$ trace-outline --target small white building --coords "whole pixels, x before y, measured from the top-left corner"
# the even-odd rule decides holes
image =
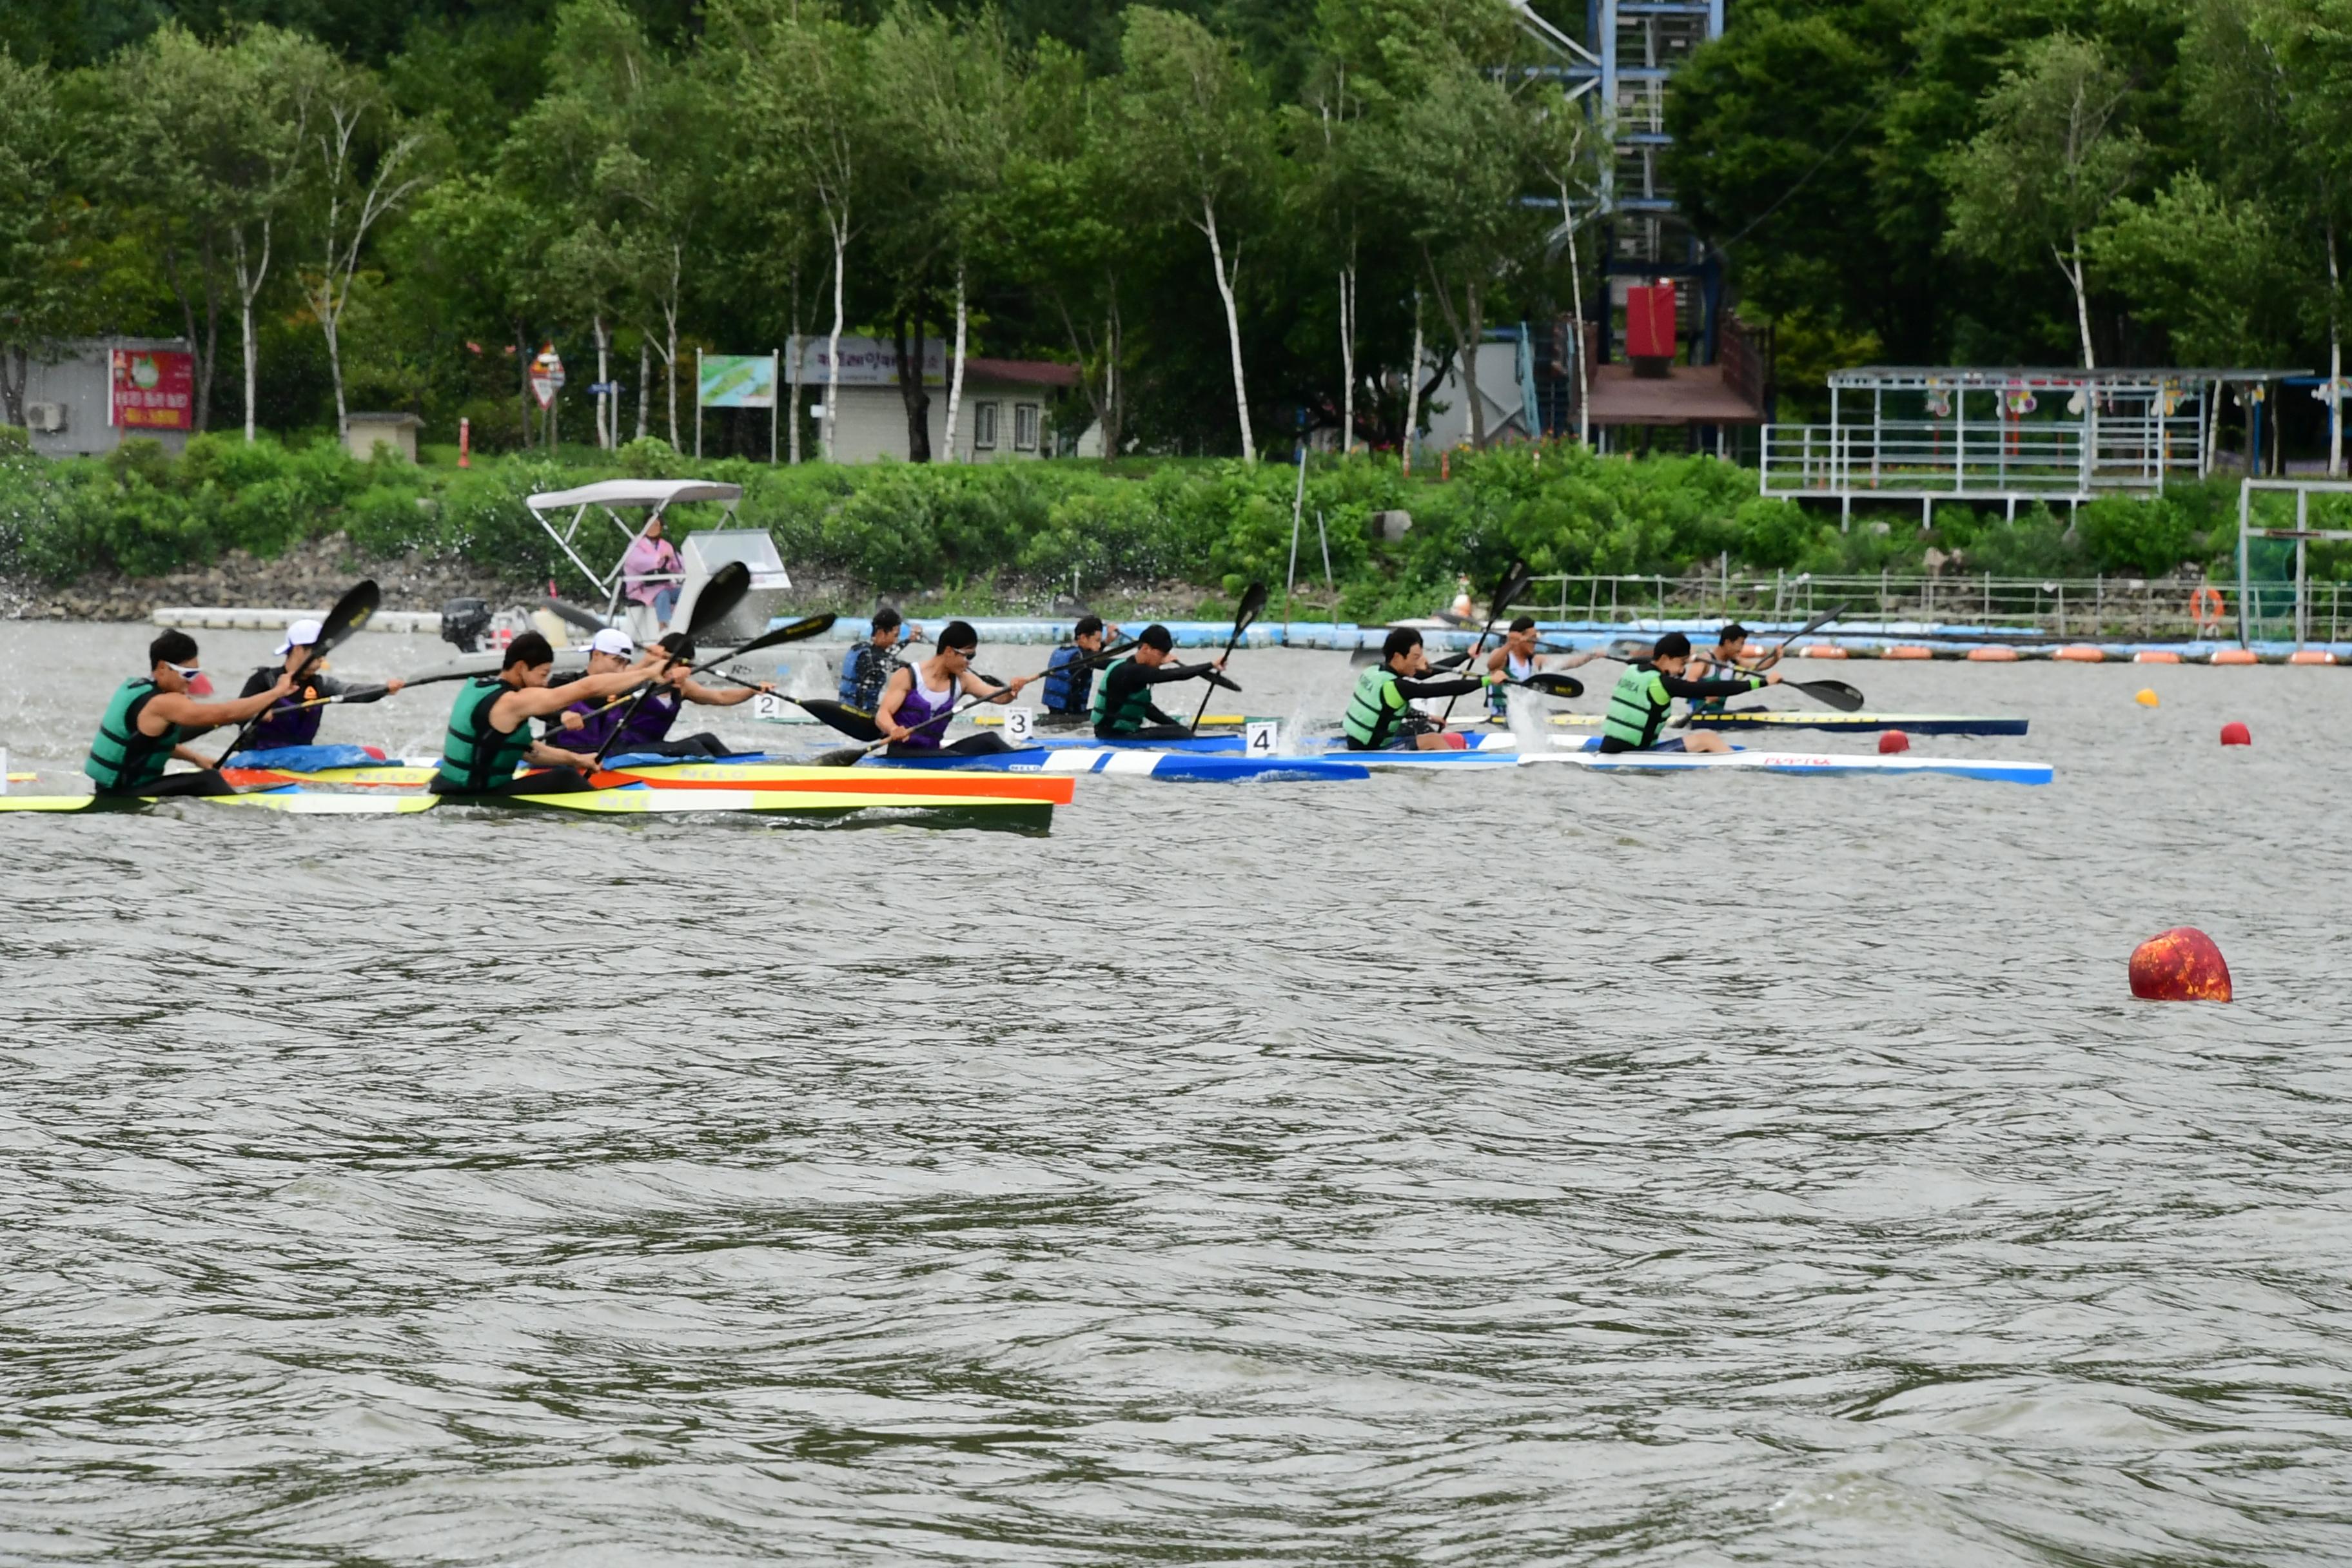
[[[388,449],[392,456],[413,464],[417,461],[417,434],[424,421],[414,414],[393,412],[357,412],[347,415],[343,433],[343,447],[353,458],[364,462],[372,459],[379,445]]]
[[[922,382],[930,398],[928,416],[933,458],[977,463],[1033,460],[1054,450],[1047,414],[1053,396],[1079,384],[1076,367],[1052,363],[968,356],[952,448],[946,427],[949,365],[945,344],[927,342]],[[872,338],[845,336],[841,341],[840,405],[835,432],[835,458],[844,463],[908,458],[908,417],[898,381],[896,345]],[[828,339],[812,336],[802,340],[800,403],[822,426]]]
[[[97,338],[65,341],[29,359],[24,403],[32,447],[39,455],[54,458],[101,455],[114,450],[126,439],[149,437],[174,455],[184,447],[193,426],[192,345],[184,339]]]

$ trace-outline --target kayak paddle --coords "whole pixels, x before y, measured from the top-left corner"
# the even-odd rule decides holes
[[[1514,559],[1497,586],[1489,605],[1489,616],[1470,650],[1471,659],[1475,660],[1496,621],[1507,608],[1527,587],[1530,575],[1526,563]],[[1450,721],[1452,711],[1458,700],[1458,696],[1448,700],[1446,708],[1439,721],[1441,729]]]
[[[725,664],[751,652],[818,636],[830,629],[837,617],[830,612],[807,617],[773,630],[751,642],[689,668],[688,675],[706,674]],[[632,697],[617,697],[592,710],[587,717],[593,717],[630,700]],[[756,690],[766,689],[762,683],[744,680],[730,675],[719,677],[730,684]]]
[[[1236,612],[1234,626],[1222,658],[1229,659],[1240,638],[1264,607],[1267,595],[1265,583],[1254,581],[1245,590]],[[1218,684],[1213,679],[1203,693],[1194,719],[1190,727],[1192,733],[1197,736],[1202,717]]]
[[[292,676],[298,689],[302,681],[332,649],[366,625],[380,605],[381,593],[374,580],[362,580],[341,598],[322,620],[320,633],[311,645],[310,652]],[[223,762],[238,751],[269,709],[266,707],[245,723],[221,755]]]

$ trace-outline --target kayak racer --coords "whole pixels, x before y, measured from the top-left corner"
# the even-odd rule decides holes
[[[1699,700],[1726,698],[1781,682],[1782,677],[1775,671],[1706,679],[1687,679],[1685,672],[1692,659],[1689,639],[1680,632],[1668,632],[1656,640],[1649,658],[1630,666],[1612,691],[1603,724],[1600,751],[1605,754],[1634,751],[1727,752],[1733,749],[1720,735],[1703,731],[1664,742],[1658,738],[1675,699]]]
[[[1411,708],[1413,700],[1456,697],[1479,690],[1485,678],[1473,676],[1434,680],[1425,679],[1431,670],[1421,633],[1407,626],[1391,629],[1384,641],[1381,662],[1361,672],[1342,721],[1349,751],[1465,749],[1465,737],[1445,733],[1436,721]]]
[[[1108,627],[1098,616],[1086,615],[1075,624],[1071,643],[1057,647],[1050,656],[1043,689],[1041,723],[1063,728],[1090,721],[1096,666],[1093,658],[1100,653],[1108,638],[1116,638],[1118,627]]]
[[[174,796],[234,795],[237,791],[217,772],[218,763],[190,749],[185,742],[212,729],[249,720],[294,690],[291,675],[284,671],[266,690],[234,700],[214,703],[195,701],[194,692],[208,689],[200,668],[198,644],[183,630],[167,630],[150,643],[150,674],[124,680],[110,699],[82,768],[100,796]],[[173,758],[195,763],[200,772],[166,776],[163,770]]]
[[[633,704],[617,699],[603,704],[583,700],[568,706],[560,717],[563,749],[584,752],[591,756],[650,755],[675,757],[721,757],[733,754],[722,740],[707,731],[673,741],[667,737],[686,701],[711,707],[733,707],[773,688],[766,683],[717,690],[692,680],[688,671],[695,658],[695,644],[682,632],[667,633],[637,658],[635,647],[625,632],[606,627],[591,640],[588,673],[594,675],[629,667],[633,659],[647,679],[660,681]]]
[[[877,609],[871,620],[871,634],[866,641],[853,645],[844,658],[836,698],[844,705],[866,715],[877,711],[883,687],[908,663],[897,647],[905,630],[900,612],[887,605]],[[915,627],[912,635],[919,638],[920,627]]]
[[[1166,626],[1154,622],[1139,634],[1133,653],[1110,666],[1090,707],[1097,738],[1106,740],[1171,740],[1191,738],[1191,726],[1156,707],[1151,689],[1158,685],[1206,678],[1229,685],[1223,680],[1223,658],[1208,663],[1178,666],[1169,663],[1173,652],[1173,637]]]
[[[894,758],[988,754],[1012,750],[1000,735],[983,732],[948,745],[944,734],[961,695],[1005,703],[1038,677],[1026,675],[1001,688],[972,672],[970,666],[979,642],[978,633],[968,622],[953,619],[940,633],[935,654],[929,658],[898,668],[884,685],[873,716],[881,737],[891,742],[886,755]]]
[[[1490,715],[1500,721],[1508,720],[1508,686],[1504,683],[1509,680],[1523,681],[1545,667],[1537,652],[1538,637],[1537,623],[1531,616],[1521,616],[1514,619],[1497,648],[1483,658],[1487,685],[1486,699]],[[1563,671],[1577,668],[1601,657],[1600,649],[1591,649],[1569,656],[1549,668]]]
[[[314,745],[322,720],[327,698],[348,703],[371,703],[400,691],[404,683],[396,678],[376,685],[356,686],[327,675],[323,666],[310,663],[310,650],[323,631],[320,620],[304,617],[290,624],[284,641],[274,650],[283,663],[258,667],[248,677],[239,695],[247,699],[272,689],[283,676],[299,679],[285,699],[270,705],[247,736],[244,752],[256,752]]]
[[[635,665],[589,674],[561,686],[551,686],[554,652],[544,636],[535,631],[520,634],[508,645],[499,674],[465,681],[455,700],[438,764],[427,787],[436,795],[467,795],[569,793],[592,788],[584,771],[593,766],[593,755],[532,740],[528,726],[531,719],[551,719],[576,701],[618,696],[647,681],[648,672]],[[516,777],[515,769],[528,760],[545,770]]]
[[[1727,623],[1717,635],[1715,646],[1693,653],[1688,675],[1696,679],[1730,679],[1745,673],[1759,673],[1771,668],[1780,658],[1780,650],[1774,649],[1748,664],[1746,647],[1748,630],[1738,622]],[[1688,717],[1716,716],[1725,712],[1725,698],[1690,700],[1688,707]]]

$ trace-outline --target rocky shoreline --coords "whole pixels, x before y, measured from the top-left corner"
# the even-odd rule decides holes
[[[157,605],[289,607],[328,606],[360,577],[373,577],[383,590],[383,609],[436,612],[447,598],[474,595],[497,603],[514,595],[514,588],[460,563],[408,556],[386,560],[363,558],[340,533],[296,546],[276,560],[262,560],[235,550],[210,566],[150,578],[131,578],[118,573],[93,573],[65,585],[0,578],[0,618],[127,622],[146,620]]]

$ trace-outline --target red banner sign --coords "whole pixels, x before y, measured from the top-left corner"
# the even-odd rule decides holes
[[[110,423],[132,430],[191,430],[193,426],[193,355],[185,353],[117,350],[111,355],[111,391]]]

